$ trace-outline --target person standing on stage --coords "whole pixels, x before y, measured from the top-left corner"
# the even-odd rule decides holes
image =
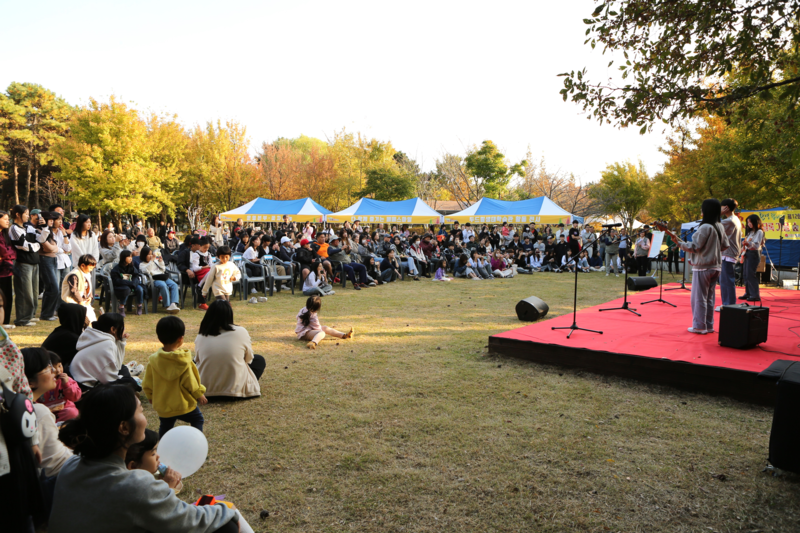
[[[638,268],[638,276],[642,277],[647,275],[648,267],[648,258],[651,242],[646,233],[644,228],[639,230],[639,237],[635,244],[635,249],[634,253]]]
[[[746,218],[746,235],[744,243],[745,252],[744,263],[745,294],[738,299],[750,301],[760,301],[760,295],[757,269],[760,263],[761,255],[761,249],[764,244],[764,233],[762,229],[762,223],[758,215],[752,214]]]
[[[693,320],[692,327],[688,328],[689,333],[705,334],[714,332],[715,287],[720,276],[722,259],[722,251],[727,249],[729,245],[725,230],[720,221],[721,205],[717,199],[707,199],[702,204],[702,221],[694,234],[691,242],[678,241],[679,247],[684,251],[692,254],[691,261],[693,274],[691,286],[691,300]]]
[[[722,222],[727,237],[730,245],[727,249],[722,252],[722,267],[720,279],[720,284],[722,305],[732,305],[736,303],[735,280],[735,276],[734,267],[741,251],[742,229],[742,225],[737,215],[735,214],[738,204],[735,199],[729,198],[721,201],[721,213],[724,218]],[[719,311],[721,306],[718,306],[715,310]]]

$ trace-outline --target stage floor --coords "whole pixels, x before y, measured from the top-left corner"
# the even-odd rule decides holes
[[[658,302],[642,305],[643,301],[658,299],[658,287],[647,291],[629,294],[628,300],[641,316],[622,310],[598,312],[601,308],[620,307],[623,300],[618,299],[596,307],[585,308],[577,313],[577,326],[602,331],[603,335],[577,330],[567,339],[568,330],[552,330],[551,327],[570,326],[573,320],[572,313],[545,320],[489,337],[490,352],[551,364],[555,364],[675,386],[693,390],[724,394],[744,400],[768,404],[774,401],[775,382],[756,378],[757,374],[778,359],[800,361],[800,292],[780,289],[760,289],[764,307],[770,307],[768,341],[755,348],[746,351],[718,346],[718,334],[697,335],[686,331],[691,325],[690,292],[685,290],[665,291],[663,298],[677,307]],[[666,284],[664,289],[679,287],[679,284]],[[715,330],[718,325],[719,314],[715,312]],[[744,292],[739,287],[737,296]]]

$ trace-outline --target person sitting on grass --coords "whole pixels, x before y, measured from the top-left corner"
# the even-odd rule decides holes
[[[168,314],[176,314],[181,311],[177,303],[179,300],[178,284],[172,280],[166,270],[166,266],[160,254],[156,257],[154,253],[149,247],[144,247],[140,254],[140,271],[148,274],[152,277],[154,285],[157,289],[161,297],[162,304]]]
[[[101,384],[113,383],[117,382],[134,385],[139,390],[139,384],[133,377],[129,367],[123,364],[127,340],[129,336],[125,331],[124,317],[116,313],[105,313],[92,323],[81,335],[76,345],[77,352],[70,366],[71,375],[79,384],[84,391]]]
[[[477,249],[473,248],[470,253],[470,256],[467,262],[468,267],[470,268],[483,279],[493,279],[494,277],[491,272],[491,267],[480,254]]]
[[[597,268],[590,266],[588,258],[588,254],[585,250],[580,252],[578,262],[578,267],[581,271],[586,273],[598,271],[602,270],[602,268]]]
[[[110,523],[117,532],[151,531],[155,532],[234,533],[239,531],[237,512],[223,504],[196,506],[180,500],[165,480],[158,480],[150,473],[139,469],[127,470],[126,456],[131,447],[144,441],[147,420],[137,395],[129,387],[117,385],[102,385],[89,393],[78,403],[79,417],[64,424],[58,437],[78,454],[64,464],[57,479],[49,528],[49,533],[101,533],[109,530]]]
[[[572,250],[568,249],[566,253],[561,260],[561,271],[564,272],[568,271],[571,272],[575,272],[576,268],[576,263],[573,259]]]
[[[112,284],[119,306],[119,314],[126,317],[125,310],[126,304],[131,294],[135,294],[135,300],[137,308],[137,315],[141,315],[143,311],[143,288],[140,282],[138,270],[134,267],[132,253],[128,250],[122,250],[119,256],[119,261],[112,269],[110,275]]]
[[[513,269],[509,268],[507,264],[500,251],[496,250],[493,255],[491,259],[491,266],[492,272],[495,276],[504,278],[513,277],[514,274]]]
[[[455,277],[460,277],[471,278],[474,280],[481,280],[482,278],[468,265],[469,259],[467,255],[462,253],[456,260],[453,270]]]
[[[49,335],[42,344],[42,347],[58,354],[66,371],[69,373],[69,366],[77,352],[76,344],[83,331],[89,324],[86,315],[86,308],[83,306],[69,303],[60,305],[57,312],[60,323]]]
[[[74,380],[65,373],[60,357],[54,352],[48,351],[50,362],[54,370],[55,380],[54,388],[44,393],[37,401],[47,407],[50,411],[54,413],[58,422],[64,422],[77,416],[78,412],[74,402],[77,402],[81,397],[81,391],[76,381]]]
[[[318,296],[312,296],[308,298],[305,307],[301,309],[297,316],[297,323],[295,332],[299,340],[305,340],[309,341],[306,346],[310,349],[316,349],[317,345],[328,335],[338,338],[345,339],[351,339],[354,335],[354,328],[351,327],[348,333],[344,333],[320,324],[318,314],[321,309],[321,298]]]
[[[71,450],[58,440],[58,431],[56,418],[50,408],[44,404],[37,402],[34,406],[38,426],[37,430],[42,458],[39,466],[43,469],[45,478],[49,478],[57,475],[63,465],[73,454]],[[56,372],[51,363],[51,352],[42,348],[26,348],[21,350],[24,361],[24,370],[34,398],[40,398],[53,392],[57,385]],[[49,481],[45,480],[43,488],[49,497],[54,487],[54,480]],[[46,501],[52,499],[47,496]]]
[[[251,337],[245,328],[234,324],[234,313],[229,301],[217,300],[210,305],[199,327],[199,333],[195,340],[195,360],[199,373],[201,382],[206,388],[205,396],[210,400],[217,398],[234,400],[258,397],[262,394],[258,381],[266,367],[265,358],[253,352]]]
[[[327,283],[325,270],[320,262],[312,263],[312,267],[307,271],[303,286],[303,295],[310,296],[316,295],[321,296],[327,296],[335,294],[335,292],[330,284]]]
[[[92,272],[96,266],[97,262],[93,256],[88,254],[83,254],[78,260],[77,266],[63,279],[61,290],[61,298],[64,303],[78,304],[86,308],[86,314],[90,322],[94,322],[97,318],[92,305],[94,294],[92,282]]]
[[[238,268],[230,261],[231,255],[230,247],[222,246],[218,250],[218,257],[219,262],[212,265],[202,284],[202,294],[205,299],[210,291],[218,299],[230,300],[233,290],[233,282],[237,281],[241,278],[241,273]],[[209,309],[206,304],[205,309]]]
[[[184,340],[185,326],[182,320],[171,315],[160,319],[156,327],[156,335],[163,348],[150,356],[145,372],[142,389],[160,418],[159,438],[175,426],[178,419],[188,423],[202,432],[204,424],[204,417],[198,405],[205,405],[207,400],[204,394],[206,390],[201,383],[199,372],[192,359],[191,350],[181,348]]]
[[[160,457],[157,451],[157,447],[159,440],[158,432],[149,429],[145,429],[145,439],[139,443],[132,445],[127,450],[125,458],[125,463],[128,470],[142,470],[154,475],[156,479],[163,480],[172,489],[178,494],[182,488],[181,474],[167,466],[163,473],[159,472],[160,461]]]

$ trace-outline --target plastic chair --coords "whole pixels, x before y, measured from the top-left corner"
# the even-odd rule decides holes
[[[255,263],[250,264],[257,266],[261,271],[261,276],[252,276],[248,274],[245,264],[245,260],[241,260],[237,265],[240,271],[241,275],[240,285],[242,292],[241,292],[243,300],[247,298],[250,293],[251,285],[258,285],[260,282],[262,285],[264,296],[266,296],[267,275],[266,270],[263,264]]]
[[[268,255],[261,259],[265,267],[268,277],[269,295],[272,296],[277,282],[278,292],[281,292],[281,286],[284,281],[288,281],[290,284],[292,294],[294,294],[295,285],[295,281],[293,264],[284,262],[274,257],[267,259]],[[282,265],[286,270],[287,274],[282,276],[277,274],[276,265]]]

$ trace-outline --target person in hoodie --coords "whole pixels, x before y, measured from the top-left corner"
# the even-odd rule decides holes
[[[126,343],[129,336],[125,331],[124,317],[117,313],[105,313],[92,323],[81,335],[76,344],[77,352],[70,366],[71,375],[80,385],[83,390],[87,390],[97,385],[117,382],[135,384],[140,391],[137,381],[133,379],[127,366],[123,365]]]
[[[160,319],[156,327],[156,334],[163,348],[149,357],[149,363],[146,368],[143,384],[143,391],[160,418],[159,438],[163,438],[164,434],[172,428],[179,419],[197,429],[203,431],[204,419],[198,405],[206,405],[208,401],[205,396],[206,389],[201,383],[199,372],[193,361],[191,350],[182,349],[186,327],[182,320],[174,316],[168,316]]]
[[[57,315],[61,325],[54,329],[42,344],[42,347],[59,355],[66,372],[69,374],[69,367],[73,359],[77,352],[76,346],[79,338],[88,324],[86,320],[86,307],[76,304],[67,303],[60,306],[57,311]]]

